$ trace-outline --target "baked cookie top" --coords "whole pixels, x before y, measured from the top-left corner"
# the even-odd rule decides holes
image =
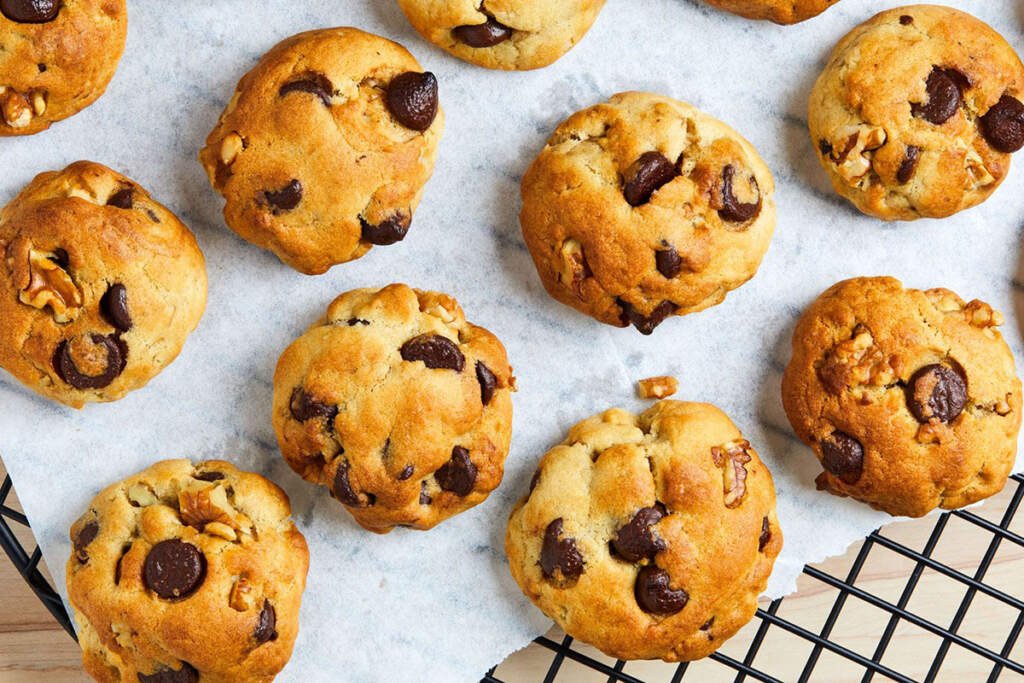
[[[568,633],[617,658],[686,661],[707,656],[751,619],[783,542],[775,510],[775,493],[771,474],[730,419],[713,405],[665,400],[638,416],[615,408],[574,425],[563,442],[543,455],[527,496],[516,505],[508,524],[505,543],[512,575],[528,597]]]
[[[41,173],[0,212],[0,348],[0,366],[37,393],[77,408],[88,402],[113,401],[146,384],[178,355],[189,333],[197,326],[205,307],[207,286],[204,258],[190,230],[135,182],[100,164],[81,160],[60,171]]]
[[[286,493],[258,474],[242,471],[223,461],[167,460],[102,490],[71,528],[72,554],[67,563],[68,598],[75,609],[85,671],[104,683],[224,683],[271,681],[289,660],[298,629],[299,611],[309,560],[305,539],[289,519],[291,511]]]
[[[753,277],[768,246],[775,226],[774,183],[770,172],[753,147],[729,126],[684,103],[652,93],[626,92],[577,113],[559,125],[523,178],[520,220],[523,234],[545,288],[554,298],[605,323],[622,327],[631,324],[647,335],[668,316],[698,311],[721,302],[729,292]]]
[[[1021,388],[1010,349],[997,330],[1003,316],[979,299],[966,303],[949,289],[905,290],[898,280],[885,276],[844,280],[825,291],[804,313],[794,331],[792,358],[784,373],[781,391],[785,410],[798,437],[812,447],[825,470],[817,479],[820,488],[860,500],[894,515],[921,516],[937,507],[953,510],[1001,491],[1016,457],[1021,414]]]
[[[306,274],[321,274],[333,265],[359,258],[374,245],[389,245],[404,239],[432,169],[443,126],[436,77],[423,69],[407,49],[387,39],[351,28],[332,28],[301,33],[277,44],[240,80],[235,93],[199,155],[213,185],[225,199],[224,216],[228,225],[243,238],[274,253],[287,264]]]
[[[840,0],[706,0],[710,5],[750,19],[767,20],[780,24],[794,24],[814,17],[836,4]]]
[[[113,76],[124,47],[127,28],[126,0],[0,0],[0,136],[27,135],[37,133],[83,109],[101,96]]]
[[[809,126],[815,149],[837,192],[855,204],[862,212],[886,220],[911,220],[922,217],[942,218],[980,203],[994,191],[1008,173],[1012,153],[1024,146],[1024,66],[1012,47],[992,28],[970,15],[948,7],[915,5],[882,12],[854,29],[837,44],[811,92],[809,107]]]
[[[466,321],[462,310],[451,296],[395,284],[379,289],[359,289],[342,294],[329,305],[327,314],[283,352],[274,375],[273,423],[282,453],[292,468],[307,480],[327,487],[363,527],[382,534],[399,525],[423,530],[482,502],[501,482],[510,440],[514,378],[503,346],[491,332]]]
[[[590,29],[606,0],[485,0],[398,0],[399,5],[415,29],[426,39],[460,59],[491,69],[526,70],[544,67],[556,61],[576,45]]]

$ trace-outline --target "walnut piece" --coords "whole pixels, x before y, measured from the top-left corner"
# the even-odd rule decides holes
[[[669,376],[658,376],[639,380],[637,384],[638,389],[638,393],[641,398],[648,399],[652,398],[663,399],[676,393],[678,389],[678,382],[676,378]]]
[[[986,329],[1001,326],[1004,321],[1002,314],[985,302],[975,299],[968,303],[963,309],[967,322],[971,325],[982,329]]]
[[[256,603],[256,592],[254,587],[245,573],[238,577],[233,586],[229,598],[229,606],[236,611],[243,612],[254,608]]]
[[[243,138],[237,132],[231,132],[222,141],[220,151],[220,161],[225,165],[231,165],[234,161],[239,153],[244,149],[245,145]]]
[[[49,307],[55,321],[62,324],[75,320],[83,303],[82,294],[70,275],[59,263],[60,259],[56,253],[35,249],[29,240],[17,239],[8,251],[8,263],[13,273],[13,281],[19,290],[18,297],[22,303],[41,310]]]
[[[739,507],[746,492],[746,483],[747,471],[745,465],[752,460],[749,452],[750,444],[748,440],[742,439],[721,446],[712,448],[712,456],[715,463],[718,467],[723,468],[723,488],[725,499],[725,506],[730,509]]]
[[[833,155],[833,160],[836,165],[836,171],[842,179],[852,186],[858,185],[863,177],[867,174],[871,167],[873,155],[868,153],[883,146],[887,139],[887,134],[883,128],[876,126],[859,125],[845,127],[836,132],[835,139],[832,143],[834,150],[838,150],[838,155]]]
[[[33,114],[32,104],[26,95],[16,91],[12,88],[4,88],[0,93],[0,112],[4,121],[9,127],[17,129],[27,127],[31,122]]]
[[[130,502],[139,507],[144,507],[156,504],[160,502],[151,488],[147,484],[138,483],[132,485],[128,488],[127,495]]]
[[[179,492],[179,507],[182,519],[187,524],[201,530],[211,523],[218,523],[226,526],[234,530],[240,528],[235,518],[236,512],[234,508],[227,499],[227,494],[223,486],[216,484],[211,486],[196,486],[184,489]]]
[[[576,240],[571,238],[562,243],[560,250],[560,258],[559,277],[560,281],[569,286],[578,298],[583,298],[582,286],[584,281],[592,275],[580,243]]]
[[[839,343],[829,351],[817,369],[818,377],[827,390],[834,395],[838,395],[851,388],[864,385],[873,386],[884,386],[895,380],[895,373],[882,350],[875,345],[871,332],[864,325],[858,325],[853,330],[852,337]]]

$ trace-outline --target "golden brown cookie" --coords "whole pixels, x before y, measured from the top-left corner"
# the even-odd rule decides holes
[[[1011,46],[989,26],[969,14],[944,6],[916,5],[884,11],[857,27],[839,42],[812,90],[809,107],[809,128],[819,159],[837,191],[865,213],[886,220],[911,220],[922,217],[941,218],[981,203],[997,188],[1009,171],[1011,154],[1024,146],[1024,67]]]
[[[604,5],[605,0],[486,0],[409,0],[398,0],[399,5],[413,26],[424,38],[459,58],[477,65],[493,69],[516,70],[536,69],[553,63],[574,47],[588,31]]]
[[[204,312],[207,289],[205,261],[190,230],[135,182],[99,164],[81,160],[61,171],[40,174],[0,212],[0,352],[0,365],[26,386],[47,397],[77,408],[88,402],[114,401],[143,386],[174,359]]]
[[[284,262],[305,274],[320,274],[334,265],[361,257],[374,245],[390,245],[404,239],[432,169],[443,127],[436,77],[423,69],[405,48],[389,40],[350,27],[309,31],[286,39],[270,50],[242,80],[199,156],[215,189],[225,198],[224,216],[228,225],[243,238],[276,254]]]
[[[125,0],[0,0],[0,136],[27,135],[37,133],[87,107],[102,95],[114,74],[124,47],[127,28],[127,12]]]
[[[888,277],[867,277],[841,281],[824,292],[803,314],[793,334],[793,356],[783,375],[782,396],[787,415],[798,437],[813,448],[825,471],[817,479],[818,487],[836,494],[853,497],[894,515],[921,516],[938,507],[949,509],[962,507],[1001,491],[1016,457],[1021,414],[1021,388],[1010,349],[996,329],[1004,318],[979,299],[966,303],[949,289],[905,290],[899,281]]]
[[[381,289],[359,289],[342,294],[329,305],[327,314],[283,352],[274,375],[273,422],[281,450],[289,465],[306,480],[327,487],[363,527],[384,534],[397,525],[425,530],[484,501],[500,483],[510,442],[514,380],[503,346],[491,332],[467,322],[457,302],[450,296],[394,284]]]
[[[521,224],[523,234],[545,288],[555,299],[605,323],[622,327],[631,324],[647,335],[667,317],[698,311],[721,302],[727,293],[753,277],[770,242],[775,225],[774,183],[770,172],[753,147],[729,126],[682,102],[652,94],[629,91],[573,115],[558,127],[523,178]]]
[[[505,543],[512,575],[528,597],[569,634],[616,658],[688,661],[710,655],[754,616],[757,598],[764,588],[783,541],[775,511],[775,492],[771,474],[730,419],[713,405],[665,400],[638,416],[615,408],[573,426],[565,440],[542,457],[527,497],[517,504],[508,523]]]
[[[839,0],[706,0],[710,5],[750,19],[767,20],[780,24],[794,24],[814,17],[836,4]]]
[[[68,598],[75,609],[85,671],[98,681],[109,683],[246,683],[270,682],[289,660],[298,630],[299,610],[309,562],[306,540],[289,519],[291,511],[286,493],[260,475],[238,470],[228,462],[169,460],[157,464],[102,491],[71,528],[72,554],[67,563]]]

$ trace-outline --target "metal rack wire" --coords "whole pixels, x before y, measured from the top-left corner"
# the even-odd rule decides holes
[[[737,683],[750,679],[764,682],[831,680],[818,667],[824,657],[838,658],[854,668],[862,683],[881,679],[910,683],[921,679],[926,683],[947,680],[956,674],[943,672],[952,652],[964,651],[991,664],[987,681],[1024,680],[1024,657],[1015,654],[1024,625],[1024,579],[1016,581],[1009,592],[985,581],[1001,547],[1008,544],[1017,552],[1024,552],[1024,536],[1011,528],[1024,500],[1024,475],[1012,475],[1007,506],[997,523],[970,510],[953,511],[938,516],[923,548],[916,550],[877,529],[865,540],[844,578],[808,565],[803,572],[823,588],[836,594],[822,626],[816,629],[780,614],[784,599],[775,600],[759,611],[747,630],[753,633],[744,651],[728,653],[723,649],[697,664],[665,665],[658,681],[711,680],[709,666],[716,666],[719,679],[725,674]],[[8,505],[13,486],[8,476],[0,489],[0,544],[30,587],[66,631],[74,638],[72,624],[59,596],[40,569],[41,554],[38,546],[30,552],[15,534],[17,527],[29,528],[27,516]],[[652,680],[629,670],[635,663],[611,661],[567,636],[549,637],[538,638],[533,647],[547,649],[552,656],[546,671],[541,672],[543,683],[556,683],[569,664],[592,674],[594,681],[648,683]],[[951,520],[967,523],[989,541],[972,575],[941,562],[932,555]],[[911,599],[926,572],[936,573],[965,590],[952,619],[944,626],[910,608]],[[941,641],[925,673],[916,677],[885,662],[897,628],[907,624]],[[895,602],[858,587],[857,582],[872,552],[891,552],[914,565]],[[867,605],[887,615],[886,623],[868,655],[840,642],[832,636],[844,610],[856,602]],[[998,602],[1016,614],[999,649],[981,643],[961,631],[970,608],[979,596]],[[775,629],[808,644],[810,651],[797,677],[780,678],[765,644]],[[502,677],[501,667],[496,667],[483,676],[482,683],[516,683]]]

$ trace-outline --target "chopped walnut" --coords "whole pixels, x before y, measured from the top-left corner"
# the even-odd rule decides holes
[[[33,109],[29,97],[11,88],[5,88],[0,94],[0,111],[4,121],[9,127],[17,129],[27,127],[31,122],[33,115]]]
[[[238,524],[235,519],[235,510],[228,500],[226,492],[223,486],[217,484],[210,486],[195,486],[181,490],[178,497],[182,520],[187,524],[202,530],[206,526],[211,523],[220,523],[232,529],[238,529]]]
[[[827,390],[834,395],[838,395],[851,388],[864,385],[873,386],[883,386],[892,382],[895,377],[895,372],[882,350],[875,345],[871,332],[863,325],[858,325],[854,328],[852,337],[839,343],[828,352],[817,370],[819,378]]]
[[[1011,413],[1012,409],[1010,405],[1009,400],[1012,394],[1007,394],[1005,398],[998,401],[992,406],[991,410],[1001,416],[1005,416]]]
[[[138,483],[130,486],[127,492],[127,497],[132,504],[138,507],[144,507],[156,504],[160,502],[151,488],[147,484]]]
[[[963,310],[967,321],[972,326],[984,329],[1001,326],[1004,321],[1002,314],[983,301],[975,299],[968,303]]]
[[[220,161],[226,165],[231,165],[234,161],[239,153],[244,149],[245,143],[242,137],[236,132],[231,132],[221,141],[220,156]]]
[[[985,165],[984,161],[975,149],[971,148],[967,150],[965,161],[965,167],[967,175],[974,184],[974,188],[985,187],[990,185],[996,181]]]
[[[716,466],[723,468],[723,488],[725,496],[725,506],[729,509],[739,507],[746,492],[746,486],[745,481],[747,476],[746,463],[751,461],[749,441],[743,439],[736,441],[730,442],[720,447],[713,447],[711,453]]]
[[[41,310],[49,307],[56,322],[63,324],[72,321],[78,314],[83,302],[82,294],[70,275],[59,263],[60,259],[56,253],[34,249],[30,240],[19,238],[13,242],[8,250],[8,262],[13,274],[13,282],[19,291],[18,296],[22,303]]]
[[[935,307],[940,311],[944,313],[958,313],[963,310],[965,303],[958,295],[950,290],[943,288],[934,288],[924,291],[924,294]]]
[[[676,393],[678,389],[678,382],[676,378],[669,376],[660,376],[638,380],[638,393],[641,398],[649,399],[652,398],[663,399]]]
[[[237,540],[238,537],[234,529],[226,524],[219,522],[209,522],[204,525],[203,531],[208,534],[233,542]]]
[[[872,161],[870,152],[882,147],[887,139],[887,134],[883,128],[876,126],[859,125],[844,127],[837,132],[835,140],[843,141],[839,144],[833,144],[833,149],[840,150],[838,156],[833,156],[833,160],[836,164],[837,173],[850,185],[857,185],[870,169]]]
[[[232,588],[229,598],[229,604],[231,608],[237,611],[242,612],[250,610],[254,608],[256,604],[257,595],[254,587],[246,574],[242,574],[236,580]]]
[[[584,281],[592,275],[581,245],[577,240],[571,238],[564,241],[560,249],[560,260],[559,275],[560,281],[569,286],[579,299],[583,297],[582,286]]]

